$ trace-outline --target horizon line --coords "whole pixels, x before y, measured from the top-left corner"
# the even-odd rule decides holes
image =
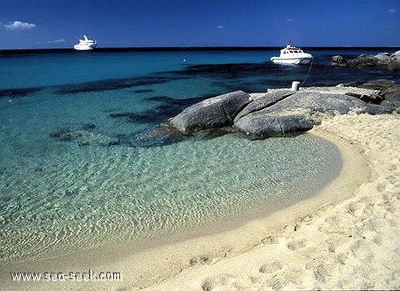
[[[139,46],[137,47],[102,47],[86,52],[95,52],[128,51],[180,51],[191,50],[195,51],[220,50],[272,50],[281,49],[281,46],[152,46],[148,47],[144,46]],[[400,49],[400,46],[301,46],[302,48],[313,49],[327,50],[338,49],[346,50],[359,49],[371,50],[386,49]],[[26,53],[33,52],[31,53],[42,52],[78,52],[72,48],[28,48],[6,49],[0,49],[0,54],[15,53]]]

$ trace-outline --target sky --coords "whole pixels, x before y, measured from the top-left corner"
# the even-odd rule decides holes
[[[224,0],[53,0],[0,0],[0,49],[68,48],[72,48],[84,34],[97,41],[99,47],[169,47],[224,46],[285,46],[289,41],[294,45],[306,47],[315,46],[356,46],[360,47],[373,46],[400,46],[400,0]]]

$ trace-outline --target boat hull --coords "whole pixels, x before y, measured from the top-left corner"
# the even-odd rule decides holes
[[[272,56],[271,61],[276,64],[280,64],[297,65],[310,64],[313,58],[312,57],[296,58],[285,58],[277,57],[273,57]]]
[[[75,45],[74,48],[76,50],[83,51],[87,51],[92,50],[95,48],[91,46],[83,46]]]

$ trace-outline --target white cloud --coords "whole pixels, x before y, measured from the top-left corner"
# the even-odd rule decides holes
[[[50,44],[54,43],[53,44],[61,43],[65,42],[65,39],[57,39],[55,40],[49,41],[46,43]]]
[[[292,22],[296,19],[292,18],[288,18],[287,17],[286,22]]]
[[[395,14],[397,10],[394,8],[390,8],[392,9],[388,9],[388,12],[392,14]]]
[[[4,27],[9,30],[15,31],[16,30],[25,30],[32,29],[36,27],[36,25],[32,23],[21,22],[21,21],[16,20],[16,21],[8,23],[9,24],[4,24]]]
[[[223,29],[225,27],[221,25],[218,25],[217,28],[219,29]]]

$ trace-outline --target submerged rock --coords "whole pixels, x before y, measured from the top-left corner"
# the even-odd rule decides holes
[[[172,127],[164,123],[159,125],[146,129],[136,133],[119,135],[118,137],[121,145],[132,147],[142,147],[147,148],[151,147],[168,145],[174,143],[181,141],[185,138],[179,131]]]
[[[23,97],[33,94],[43,89],[43,87],[32,87],[30,88],[25,88],[5,89],[0,89],[0,98],[6,97],[10,98]]]
[[[230,93],[210,98],[195,104],[187,108],[170,120],[171,125],[173,126],[183,133],[192,133],[200,130],[223,127],[232,125],[235,117],[247,104],[251,102],[249,94],[242,91],[236,91]]]
[[[120,140],[116,137],[109,136],[101,133],[96,133],[91,130],[95,129],[91,127],[89,130],[85,129],[74,130],[64,129],[59,130],[50,134],[51,137],[58,139],[62,141],[72,141],[76,142],[80,146],[90,145],[105,146],[109,146],[116,145],[120,144]]]

